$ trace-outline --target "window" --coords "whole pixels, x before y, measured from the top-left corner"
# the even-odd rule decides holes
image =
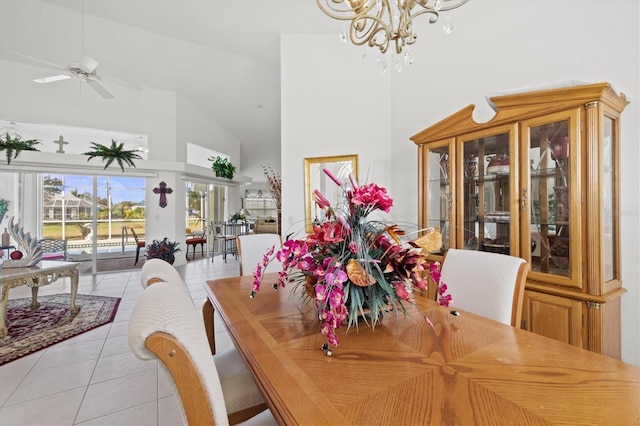
[[[250,218],[271,217],[277,217],[276,201],[269,190],[246,190],[245,195],[244,206],[250,213]]]

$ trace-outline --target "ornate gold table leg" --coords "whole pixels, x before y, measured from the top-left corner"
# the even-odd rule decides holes
[[[38,291],[39,287],[35,286],[33,286],[32,288],[31,286],[32,297],[32,301],[30,306],[32,310],[33,310],[37,309],[40,305],[38,301],[37,300]]]
[[[77,308],[75,303],[78,289],[79,276],[77,266],[70,274],[71,284],[70,305],[70,309],[72,313],[76,313],[80,310]]]
[[[4,286],[2,286],[0,302],[0,339],[4,338],[8,334],[8,330],[6,326],[5,320],[7,308],[9,288]]]

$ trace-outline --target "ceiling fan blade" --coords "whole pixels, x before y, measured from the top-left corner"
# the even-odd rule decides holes
[[[73,77],[70,75],[54,75],[56,76],[45,77],[32,80],[37,83],[47,83],[68,79]]]
[[[57,64],[53,63],[37,58],[26,55],[21,53],[15,52],[8,52],[15,55],[20,56],[38,65],[58,70],[67,70],[67,68]]]
[[[105,99],[112,99],[114,96],[103,87],[98,81],[91,79],[85,79],[86,83]]]
[[[92,73],[97,67],[99,63],[90,57],[84,56],[77,64],[78,68],[87,73]]]
[[[130,82],[128,81],[117,79],[112,77],[98,76],[96,74],[95,78],[103,82],[116,84],[121,86],[136,90],[143,90],[143,86],[139,84]]]

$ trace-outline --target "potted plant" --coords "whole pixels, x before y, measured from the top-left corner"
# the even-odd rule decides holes
[[[9,202],[9,200],[6,200],[2,198],[0,198],[0,224],[4,218],[5,215],[8,210]]]
[[[37,144],[42,143],[38,140],[22,140],[20,136],[11,137],[9,133],[5,133],[4,137],[0,137],[0,151],[6,151],[7,163],[9,165],[12,159],[16,159],[21,151],[40,151],[34,146]]]
[[[235,213],[230,217],[230,222],[234,223],[241,222],[245,222],[246,220],[246,216],[239,211]]]
[[[123,173],[125,163],[131,167],[135,167],[133,160],[143,158],[134,150],[124,150],[124,142],[117,143],[115,140],[112,140],[111,146],[107,146],[93,142],[91,142],[92,150],[82,154],[89,156],[88,161],[95,157],[101,157],[106,164],[103,170],[104,170],[115,161],[121,168]]]
[[[175,260],[175,252],[182,250],[178,247],[179,243],[174,241],[169,241],[167,237],[162,240],[155,240],[150,244],[146,245],[146,255],[148,259],[155,258],[161,259],[171,264],[173,264]]]
[[[214,159],[209,157],[208,161],[213,161],[212,165],[212,169],[217,177],[225,178],[230,180],[233,179],[234,175],[236,171],[236,167],[231,164],[228,159],[218,156]]]

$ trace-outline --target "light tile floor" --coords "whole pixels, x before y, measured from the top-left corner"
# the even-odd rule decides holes
[[[80,275],[78,293],[122,297],[119,309],[113,322],[4,365],[0,367],[0,425],[182,425],[180,402],[174,390],[170,376],[154,361],[140,361],[131,353],[127,342],[128,321],[134,305],[142,290],[139,269],[93,275]],[[238,275],[239,263],[230,256],[225,263],[221,257],[216,257],[214,262],[207,258],[193,261],[176,268],[183,278],[194,302],[194,308],[199,311],[206,297],[203,285],[206,280]],[[216,349],[221,352],[233,344],[221,321],[216,317]],[[66,278],[40,289],[39,294],[69,293],[70,281]],[[30,297],[30,289],[22,287],[10,290],[10,298]]]

